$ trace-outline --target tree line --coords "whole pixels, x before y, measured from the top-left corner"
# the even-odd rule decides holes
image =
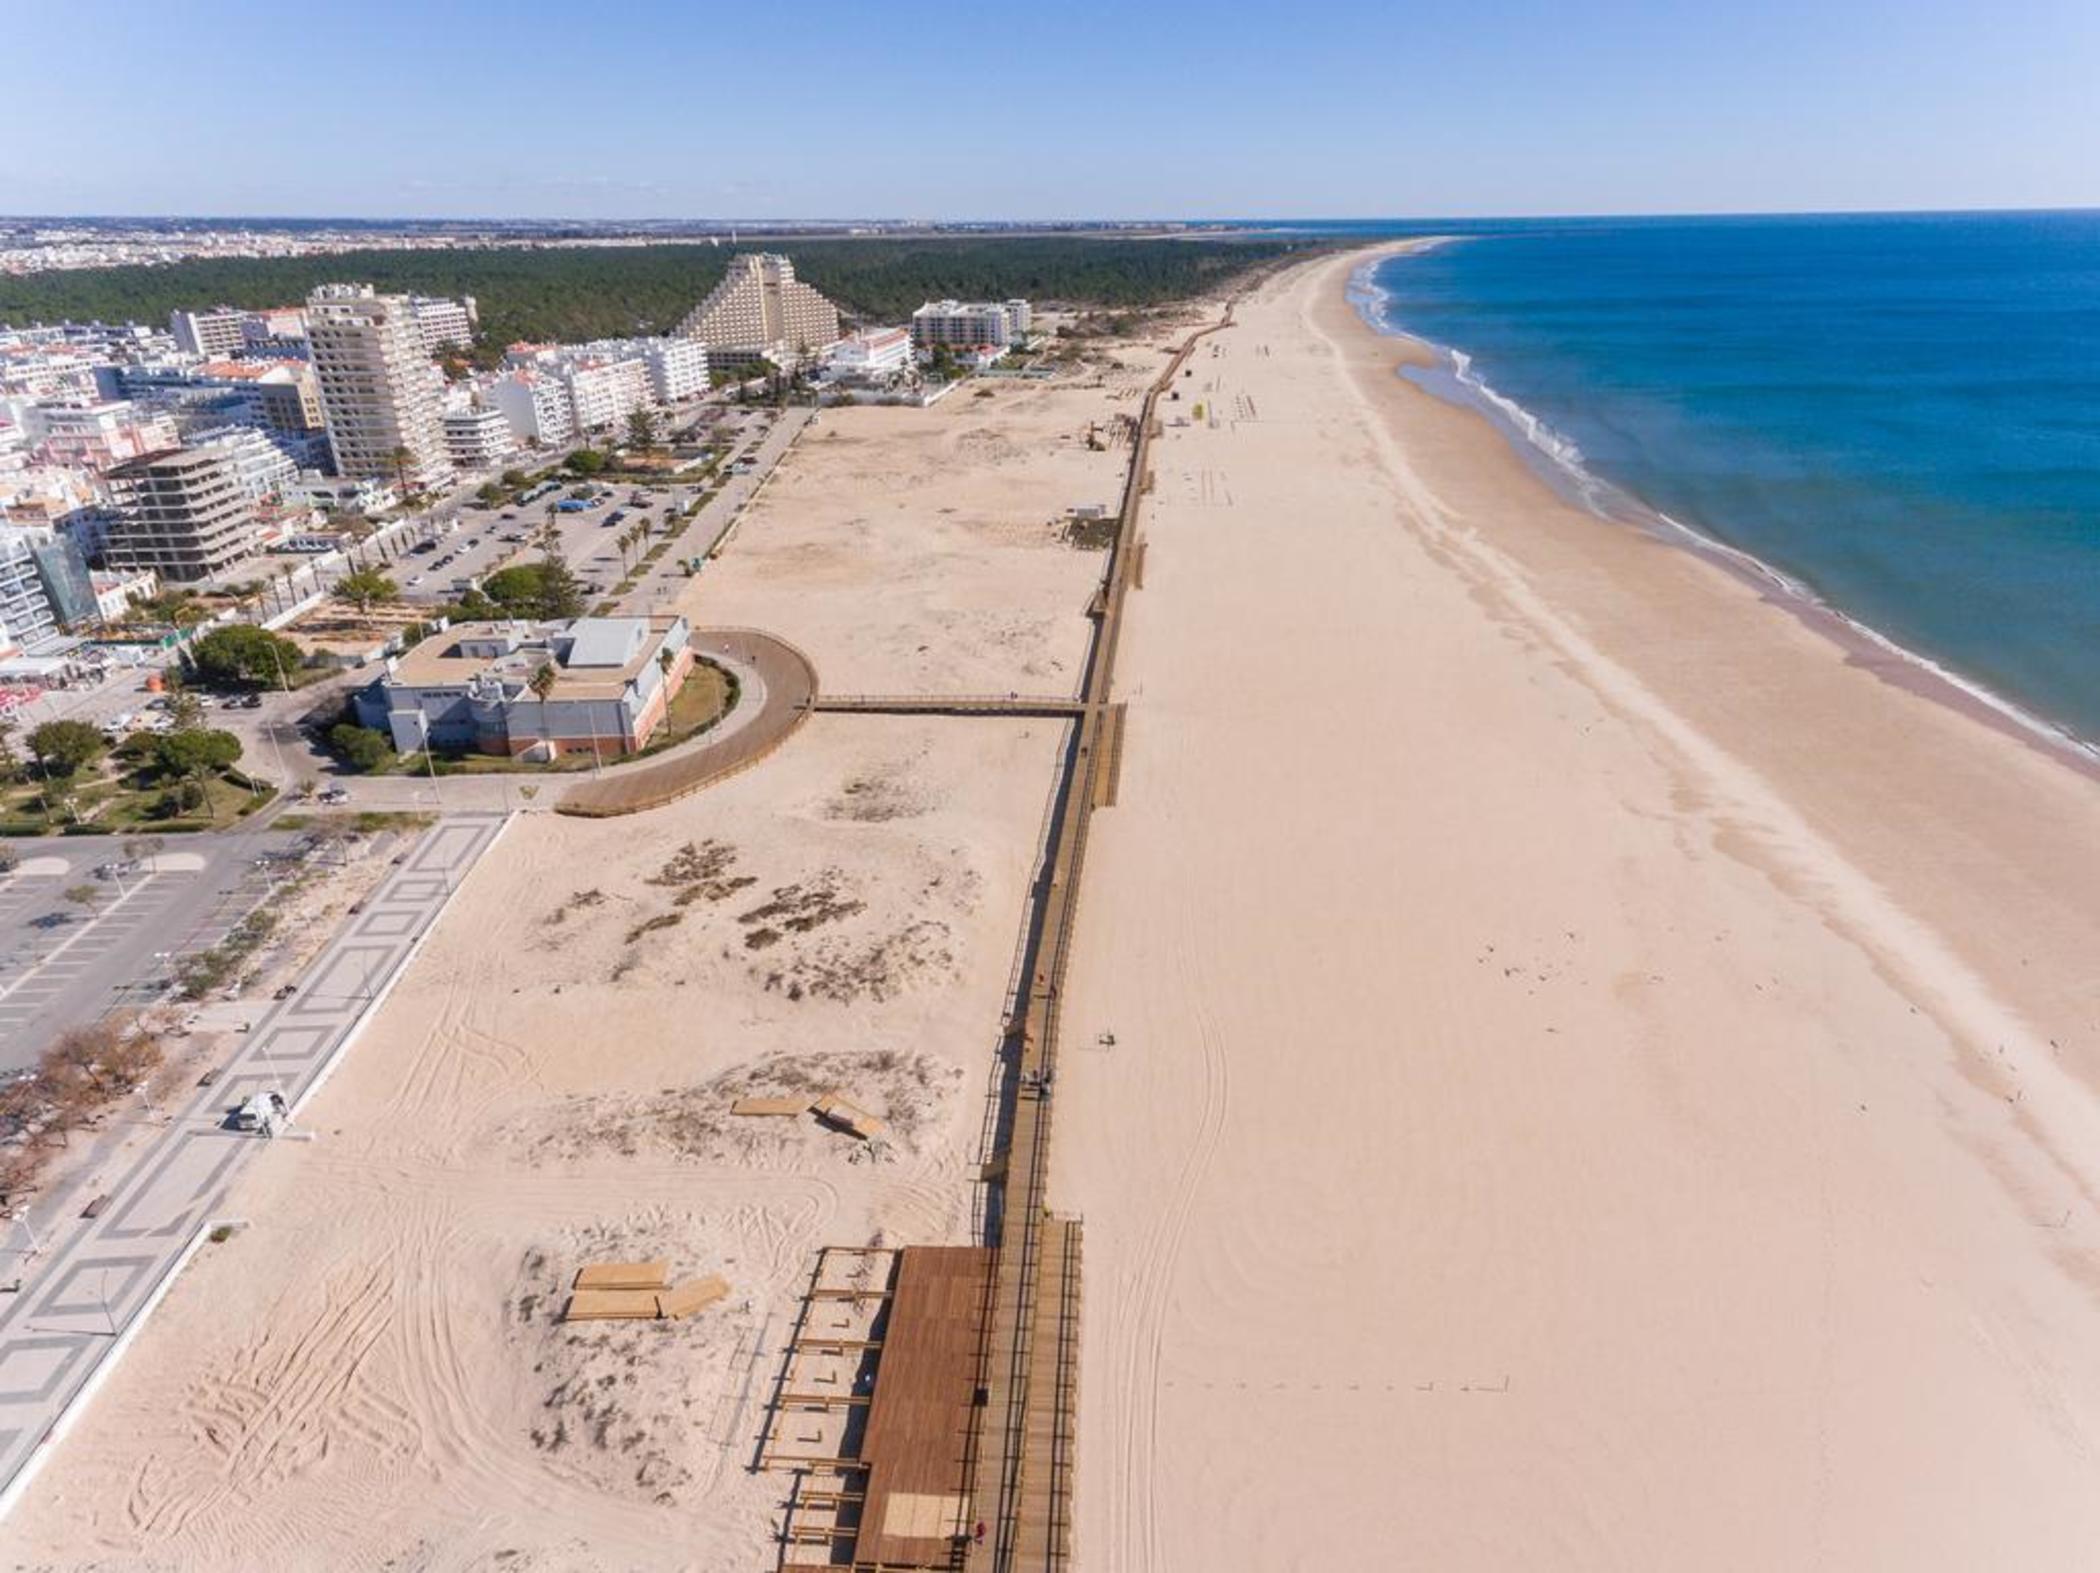
[[[799,276],[858,318],[899,323],[927,298],[1002,299],[1017,297],[1115,309],[1142,309],[1199,294],[1262,264],[1311,248],[1308,242],[1277,239],[1133,239],[1033,236],[784,241],[733,247],[690,244],[548,250],[356,251],[326,257],[201,259],[162,266],[71,270],[0,278],[0,324],[92,320],[164,323],[172,310],[227,305],[249,309],[295,303],[320,283],[366,281],[385,291],[477,297],[485,343],[585,339],[669,330],[719,281],[737,251],[778,250],[792,258]]]

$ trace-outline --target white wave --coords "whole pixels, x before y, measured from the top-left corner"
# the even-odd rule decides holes
[[[1752,579],[1770,585],[1778,595],[1825,614],[1867,644],[1942,683],[2038,741],[2066,751],[2091,764],[2100,765],[2100,744],[2025,708],[1979,682],[1906,645],[1835,606],[1812,587],[1753,554],[1639,501],[1587,470],[1580,446],[1478,376],[1468,353],[1442,345],[1400,326],[1385,312],[1394,297],[1371,277],[1378,259],[1372,259],[1351,276],[1351,296],[1375,331],[1414,339],[1444,358],[1468,401],[1488,415],[1493,423],[1540,455],[1571,484],[1574,500],[1599,517],[1673,535],[1691,548],[1718,558]]]
[[[1974,679],[1907,645],[1838,607],[1811,586],[1758,557],[1655,509],[1651,515],[1692,549],[1722,560],[1747,576],[1772,586],[1776,593],[1826,615],[1856,637],[1895,660],[1924,673],[2045,744],[2061,748],[2090,763],[2100,764],[2100,746],[2066,727],[2028,709]]]
[[[1479,399],[1492,407],[1528,441],[1556,464],[1585,484],[1593,484],[1595,480],[1583,466],[1583,455],[1578,445],[1516,402],[1494,388],[1474,370],[1471,355],[1456,349],[1446,349],[1454,374],[1459,382]]]

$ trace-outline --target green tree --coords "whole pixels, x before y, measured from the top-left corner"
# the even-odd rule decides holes
[[[352,723],[342,723],[332,727],[328,734],[329,747],[344,764],[361,773],[372,773],[384,769],[394,757],[394,749],[387,735],[375,729]]]
[[[504,486],[494,482],[487,482],[478,487],[475,494],[477,499],[485,505],[492,507],[503,501],[507,495]]]
[[[237,735],[224,730],[194,728],[171,732],[155,740],[154,757],[160,773],[174,783],[177,800],[185,809],[206,806],[210,799],[204,781],[232,766],[241,756],[242,746]]]
[[[101,733],[90,724],[75,720],[57,720],[43,723],[28,734],[27,743],[45,779],[69,780],[105,752],[106,745]]]
[[[394,469],[397,479],[397,485],[404,502],[410,497],[412,489],[408,478],[407,469],[409,464],[414,461],[415,456],[412,450],[405,445],[396,445],[389,451],[388,460]]]
[[[500,474],[500,488],[513,492],[524,489],[528,484],[528,477],[522,472],[516,469],[506,469]]]
[[[20,776],[21,764],[12,740],[18,729],[18,723],[0,716],[0,783],[14,782]]]
[[[508,616],[544,619],[578,615],[583,592],[564,563],[555,557],[545,562],[514,565],[490,575],[483,583],[482,592],[495,609]]]
[[[360,568],[344,576],[336,582],[332,593],[339,599],[353,606],[361,616],[368,616],[374,605],[394,600],[398,594],[398,587],[392,579],[376,569]]]
[[[289,673],[299,667],[303,654],[295,641],[253,625],[237,624],[207,632],[190,646],[189,659],[199,678],[211,685],[226,686],[279,684],[289,688]]]
[[[186,690],[179,689],[168,695],[167,713],[174,727],[178,729],[194,728],[202,724],[204,713],[203,703],[197,695]]]
[[[92,912],[99,903],[102,893],[98,886],[87,883],[80,883],[67,888],[62,894],[67,902],[80,907],[87,912]]]
[[[565,462],[566,467],[573,473],[580,476],[594,475],[603,470],[607,463],[606,455],[594,449],[582,448],[569,455]]]
[[[655,418],[652,412],[645,408],[637,408],[629,415],[627,427],[628,446],[647,451],[657,446],[657,431]]]

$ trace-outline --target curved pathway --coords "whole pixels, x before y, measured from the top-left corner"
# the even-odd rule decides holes
[[[649,762],[615,767],[570,789],[556,805],[558,812],[589,817],[608,817],[656,808],[739,771],[769,754],[806,719],[818,689],[814,666],[800,650],[773,635],[750,629],[695,629],[691,642],[695,651],[737,669],[745,689],[738,706],[720,727]],[[762,691],[751,704],[752,673]]]

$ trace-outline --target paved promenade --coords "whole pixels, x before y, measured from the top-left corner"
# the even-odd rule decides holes
[[[416,841],[398,866],[307,968],[292,997],[271,1007],[223,1064],[213,1086],[196,1089],[165,1130],[106,1191],[107,1201],[95,1220],[70,1224],[41,1256],[23,1265],[21,1237],[0,1241],[0,1278],[22,1277],[20,1292],[0,1297],[0,1515],[10,1508],[62,1432],[72,1404],[84,1401],[207,1233],[242,1165],[258,1155],[268,1139],[226,1129],[227,1114],[255,1092],[279,1089],[297,1114],[401,972],[457,887],[505,824],[498,814],[465,814],[443,820]]]

